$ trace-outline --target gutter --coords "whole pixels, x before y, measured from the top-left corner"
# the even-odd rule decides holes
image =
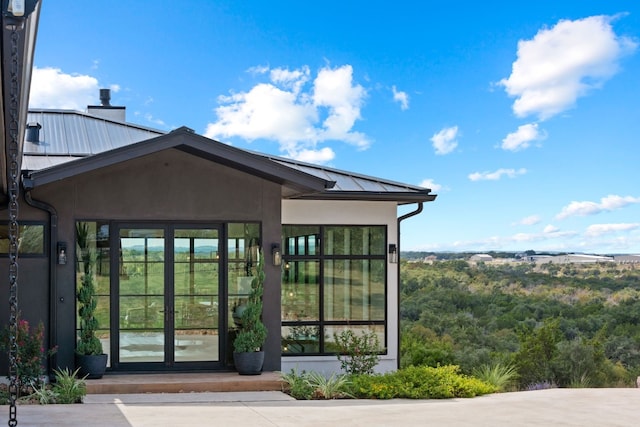
[[[50,227],[49,232],[49,300],[50,304],[49,309],[49,348],[54,348],[57,344],[57,283],[56,264],[57,266],[56,248],[58,233],[58,216],[57,212],[53,206],[47,203],[32,198],[31,193],[34,187],[33,181],[29,178],[23,176],[24,198],[28,205],[40,210],[47,212],[49,216],[49,223]],[[52,366],[56,366],[56,359],[57,355],[55,352],[51,357],[51,362],[48,367],[50,372]]]
[[[400,256],[401,252],[400,247],[400,232],[401,222],[404,220],[417,215],[423,211],[424,206],[424,202],[419,202],[416,210],[401,216],[397,218],[397,243],[398,247],[397,252],[398,259],[397,278],[397,296],[398,294],[397,303],[398,322],[397,327],[397,347],[398,351],[397,362],[397,369],[400,369],[401,356],[400,347],[401,343],[400,306]]]

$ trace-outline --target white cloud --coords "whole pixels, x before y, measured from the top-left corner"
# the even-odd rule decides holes
[[[617,36],[611,26],[612,16],[594,16],[576,20],[561,20],[552,28],[543,28],[530,40],[522,40],[518,42],[517,58],[512,67],[511,75],[499,82],[509,95],[516,98],[512,108],[517,117],[525,117],[533,114],[544,120],[571,108],[579,97],[586,95],[591,89],[598,88],[618,71],[618,63],[621,57],[635,50],[637,44],[629,38]]]
[[[546,138],[546,134],[540,131],[537,123],[530,123],[518,127],[517,131],[509,134],[503,139],[501,147],[502,149],[512,151],[517,151],[528,148],[531,142]]]
[[[595,237],[600,236],[604,234],[610,234],[619,232],[623,232],[633,230],[640,228],[640,223],[616,223],[612,224],[593,224],[588,227],[584,235],[591,237]]]
[[[458,144],[457,139],[459,130],[457,125],[452,127],[444,128],[437,133],[432,136],[431,140],[436,154],[442,155],[447,154],[451,152],[456,148]]]
[[[517,170],[513,169],[506,169],[502,168],[492,172],[477,172],[469,174],[468,177],[471,181],[492,180],[498,180],[505,176],[511,178],[515,178],[516,176],[526,174],[527,170],[525,168],[521,168]]]
[[[99,87],[98,80],[92,76],[76,74],[71,74],[63,73],[60,69],[47,67],[43,68],[34,67],[32,76],[29,105],[30,108],[45,108],[68,109],[84,111],[88,105],[96,105],[99,95]]]
[[[335,158],[335,154],[333,150],[329,147],[325,147],[319,150],[312,150],[304,149],[300,151],[295,153],[291,158],[309,163],[320,164],[324,164],[329,162]]]
[[[361,118],[360,113],[361,106],[366,95],[365,89],[359,85],[353,85],[352,76],[353,71],[349,64],[335,69],[325,68],[320,70],[314,82],[313,102],[315,107],[325,107],[329,110],[327,116],[323,123],[322,139],[343,140],[360,148],[367,148],[371,144],[362,134],[350,131],[356,120]]]
[[[434,192],[436,192],[442,189],[442,185],[438,184],[432,179],[424,179],[419,185],[420,187],[427,188]]]
[[[310,74],[310,70],[308,66],[305,66],[300,69],[292,71],[285,69],[278,68],[270,70],[270,77],[271,81],[277,84],[281,84],[284,87],[292,89],[294,93],[298,94],[305,83],[309,80]]]
[[[304,153],[320,153],[318,158],[328,159],[330,151],[334,157],[333,150],[317,149],[319,143],[331,140],[341,141],[354,145],[360,149],[369,148],[370,140],[363,134],[352,130],[357,120],[361,118],[360,112],[366,93],[363,87],[353,82],[351,65],[335,68],[325,67],[319,71],[309,90],[304,90],[311,79],[310,72],[306,66],[297,70],[257,68],[251,70],[258,74],[268,74],[270,79],[269,83],[258,83],[248,91],[219,97],[219,105],[216,109],[217,122],[209,123],[204,136],[220,139],[238,137],[251,141],[262,138],[277,141],[281,150],[289,157],[297,158]]]
[[[631,204],[636,204],[640,203],[640,197],[609,195],[610,196],[603,197],[599,203],[591,201],[571,201],[568,206],[563,207],[560,213],[556,215],[556,219],[563,219],[574,216],[585,216],[597,214],[603,212],[616,210]]]
[[[553,234],[559,232],[559,228],[550,224],[546,226],[545,226],[543,230],[543,233],[546,234]]]
[[[521,219],[518,223],[518,224],[523,225],[533,225],[538,224],[541,220],[540,216],[536,215],[532,215]]]
[[[407,93],[403,91],[398,91],[395,85],[392,87],[393,95],[393,100],[399,103],[400,103],[401,110],[407,110],[409,107],[409,97]]]

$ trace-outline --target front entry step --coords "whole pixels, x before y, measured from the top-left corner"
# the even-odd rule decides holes
[[[230,392],[253,391],[282,391],[282,381],[278,372],[264,372],[260,375],[250,376],[240,375],[236,372],[222,372],[220,373],[161,373],[139,374],[106,374],[100,379],[87,380],[87,394],[122,394],[145,393],[177,393],[200,392]]]

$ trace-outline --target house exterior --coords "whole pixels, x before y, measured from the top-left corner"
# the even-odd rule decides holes
[[[302,369],[329,372],[338,370],[333,334],[345,330],[374,331],[385,348],[378,369],[383,372],[399,367],[398,258],[400,221],[421,212],[424,203],[435,199],[428,189],[243,150],[203,137],[184,127],[167,133],[125,122],[125,108],[109,106],[109,93],[101,92],[102,105],[89,107],[86,112],[55,110],[31,110],[27,116],[21,164],[19,298],[22,319],[45,323],[47,346],[58,346],[50,367],[73,367],[78,328],[76,294],[82,270],[77,255],[82,244],[94,253],[101,342],[109,356],[108,373],[211,370],[233,370],[232,343],[240,313],[259,257],[265,260],[264,322],[268,329],[264,371]],[[8,222],[0,222],[0,274],[6,277],[10,266],[6,256]],[[398,218],[398,206],[414,203],[416,210]],[[0,317],[6,320],[8,303],[4,294]]]
[[[97,297],[98,334],[108,358],[108,373],[145,372],[224,371],[233,369],[232,343],[257,264],[262,259],[265,271],[263,320],[268,330],[263,370],[268,371],[302,369],[330,372],[339,369],[333,335],[345,329],[376,332],[384,348],[378,370],[393,370],[399,365],[399,246],[401,222],[421,212],[425,203],[436,199],[429,189],[243,150],[200,136],[185,126],[168,133],[126,122],[126,107],[111,106],[109,90],[100,90],[101,104],[88,107],[86,112],[58,110],[27,110],[27,105],[40,4],[37,0],[27,0],[25,14],[2,13],[0,77],[3,89],[0,93],[0,205],[6,214],[0,221],[0,277],[9,277],[8,291],[0,293],[0,324],[14,323],[16,317],[45,326],[45,347],[58,347],[47,368],[74,368],[78,333],[77,290],[85,271],[92,271]],[[8,374],[7,354],[0,354],[0,375]],[[398,217],[400,205],[412,205],[416,208]]]
[[[475,254],[470,257],[469,261],[477,263],[482,262],[489,262],[493,261],[493,257],[491,255],[487,254]]]
[[[586,264],[605,263],[614,262],[614,257],[596,255],[580,254],[566,254],[564,255],[550,256],[542,257],[538,257],[533,261],[538,264],[543,264],[547,263],[552,264]]]

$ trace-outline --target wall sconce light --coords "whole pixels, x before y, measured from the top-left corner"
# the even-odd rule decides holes
[[[388,259],[390,263],[397,263],[398,261],[397,245],[395,244],[389,244],[388,247]]]
[[[271,247],[272,259],[273,265],[276,266],[280,266],[282,262],[282,257],[280,244],[274,243]]]
[[[57,245],[57,262],[59,265],[63,265],[67,264],[67,246],[66,242],[58,242]]]

